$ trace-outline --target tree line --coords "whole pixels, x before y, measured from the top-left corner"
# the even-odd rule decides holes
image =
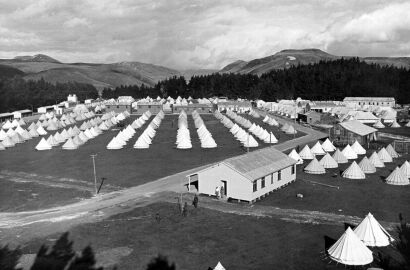
[[[37,81],[31,80],[27,81],[19,76],[15,76],[13,77],[0,77],[0,113],[5,112],[10,112],[23,109],[35,109],[42,106],[53,105],[67,100],[67,96],[70,94],[76,94],[79,100],[83,101],[88,98],[94,99],[98,97],[98,92],[93,85],[75,82],[59,83],[54,84],[41,79]]]
[[[210,75],[194,76],[188,81],[182,76],[177,76],[158,82],[154,87],[140,86],[122,86],[112,90],[107,88],[103,92],[103,98],[113,98],[123,95],[131,96],[138,98],[149,96],[174,97],[180,96],[198,98],[218,96],[226,96],[230,98],[260,99],[268,101],[274,101],[280,99],[294,99],[298,97],[313,100],[342,100],[347,96],[373,96],[377,97],[384,96],[395,97],[397,102],[403,104],[410,103],[410,70],[391,66],[381,66],[377,64],[368,64],[357,58],[343,59],[332,61],[323,61],[313,64],[293,66],[283,70],[274,70],[260,76],[249,74],[225,74],[215,73]]]

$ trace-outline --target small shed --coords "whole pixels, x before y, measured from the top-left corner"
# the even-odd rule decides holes
[[[366,125],[357,120],[352,120],[336,124],[330,131],[330,135],[332,139],[339,144],[353,144],[356,140],[362,145],[368,145],[372,141],[377,139],[377,132],[378,130],[372,127]]]
[[[20,119],[24,117],[30,116],[32,115],[32,111],[27,109],[25,110],[20,110],[13,112],[13,115],[15,119]]]
[[[221,102],[219,101],[217,105],[218,112],[219,111],[221,112],[226,111],[232,111],[240,113],[244,113],[249,112],[252,108],[252,103],[249,101],[240,101],[228,100],[230,101]]]
[[[130,113],[131,115],[131,110],[132,108],[131,103],[125,102],[114,102],[112,103],[107,103],[105,106],[105,111],[108,112],[113,111],[116,113],[120,113],[126,111]]]
[[[213,111],[213,106],[212,104],[200,103],[191,103],[193,104],[182,105],[178,105],[174,104],[172,107],[172,112],[175,113],[179,113],[184,110],[187,114],[191,114],[192,112],[196,110],[199,113],[212,113]]]
[[[309,111],[303,114],[298,114],[298,120],[302,122],[304,122],[310,124],[314,124],[321,121],[322,117],[322,114],[314,111]]]
[[[287,185],[296,179],[296,161],[272,147],[269,147],[242,155],[224,160],[209,167],[187,176],[189,188],[193,184],[197,185],[198,192],[202,194],[215,195],[216,187],[223,187],[223,194],[225,197],[242,201],[253,202],[257,199],[265,196],[275,190]]]

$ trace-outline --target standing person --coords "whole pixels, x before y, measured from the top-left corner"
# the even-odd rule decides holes
[[[220,188],[221,198],[223,198],[225,194],[224,192],[225,190],[224,191],[224,186],[221,186]]]
[[[186,201],[183,208],[183,212],[182,213],[184,217],[186,217],[188,213],[188,206]]]
[[[198,204],[199,200],[197,194],[195,194],[193,201],[193,203],[192,203],[196,209],[198,206]]]
[[[215,190],[215,194],[218,200],[220,197],[220,188],[218,185]]]

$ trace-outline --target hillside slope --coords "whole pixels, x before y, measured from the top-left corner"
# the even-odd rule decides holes
[[[19,70],[23,73],[25,79],[30,80],[37,80],[41,78],[53,83],[58,82],[66,82],[73,81],[91,84],[100,90],[106,87],[113,88],[122,85],[140,85],[144,84],[152,87],[158,81],[177,75],[182,75],[179,71],[156,65],[136,62],[125,62],[109,64],[77,63],[62,63],[50,57],[44,55],[38,56],[31,57],[27,56],[11,59],[0,59],[0,65],[7,66]]]
[[[230,73],[253,74],[260,75],[276,69],[283,69],[297,65],[304,65],[318,62],[322,60],[334,60],[342,58],[342,56],[336,56],[317,49],[310,49],[294,50],[288,49],[290,50],[283,50],[273,55],[262,58],[252,60],[247,62],[241,60],[231,63],[223,68],[218,72],[225,73]],[[410,68],[410,58],[406,57],[369,57],[360,59],[368,63],[376,63],[382,65],[392,65],[398,67]],[[351,56],[345,57],[343,58],[352,58]]]

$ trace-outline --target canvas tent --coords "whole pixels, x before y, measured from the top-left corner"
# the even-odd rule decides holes
[[[386,150],[392,158],[398,158],[399,156],[398,154],[392,146],[390,143],[386,148]]]
[[[394,171],[386,178],[386,182],[387,184],[396,185],[409,185],[410,183],[408,178],[403,174],[402,170],[398,167],[396,167]]]
[[[363,145],[359,145],[361,144],[356,140],[354,144],[351,147],[356,154],[360,155],[364,155],[366,154],[366,150],[361,146]]]
[[[289,154],[288,156],[293,159],[297,161],[296,165],[297,164],[303,164],[303,160],[296,151],[294,148]]]
[[[324,151],[328,152],[332,152],[336,150],[336,148],[331,141],[327,138],[322,144],[322,147]]]
[[[326,154],[321,145],[319,141],[317,141],[317,143],[311,148],[311,152],[315,155],[324,155]]]
[[[214,270],[225,270],[225,269],[219,261],[218,263],[215,267]]]
[[[366,174],[374,173],[376,172],[376,168],[369,160],[365,155],[362,160],[358,164],[362,171]]]
[[[348,163],[348,160],[344,155],[339,149],[336,149],[335,153],[332,156],[333,159],[339,164],[343,164]]]
[[[400,168],[405,176],[408,178],[410,178],[410,163],[407,161],[405,161]]]
[[[313,159],[304,169],[305,172],[311,174],[325,174],[325,170],[323,166],[318,162],[316,158],[313,158]]]
[[[309,160],[314,159],[314,156],[311,151],[308,145],[304,145],[306,146],[299,152],[299,156],[303,159],[305,159]]]
[[[375,168],[380,168],[385,167],[384,163],[379,157],[379,156],[375,150],[371,156],[370,156],[369,160],[373,166],[377,167]]]
[[[346,146],[342,151],[343,155],[348,159],[356,159],[358,158],[357,153],[349,146],[351,145],[346,145]]]
[[[329,153],[327,153],[320,161],[319,163],[326,169],[331,168],[336,168],[338,167],[338,163],[331,157]]]
[[[367,246],[376,247],[388,246],[392,241],[394,241],[390,234],[385,230],[373,216],[370,212],[362,221],[354,230],[354,232],[359,239]]]
[[[373,260],[372,252],[365,245],[355,234],[349,226],[344,234],[338,239],[338,241],[327,250],[330,258],[335,261],[347,265],[365,265],[370,264]]]
[[[365,179],[365,175],[364,173],[355,161],[353,161],[353,162],[342,174],[342,175],[344,178],[353,179]]]
[[[383,148],[379,150],[378,155],[381,161],[383,161],[385,163],[393,162],[393,159],[392,158],[385,148],[383,146]]]

